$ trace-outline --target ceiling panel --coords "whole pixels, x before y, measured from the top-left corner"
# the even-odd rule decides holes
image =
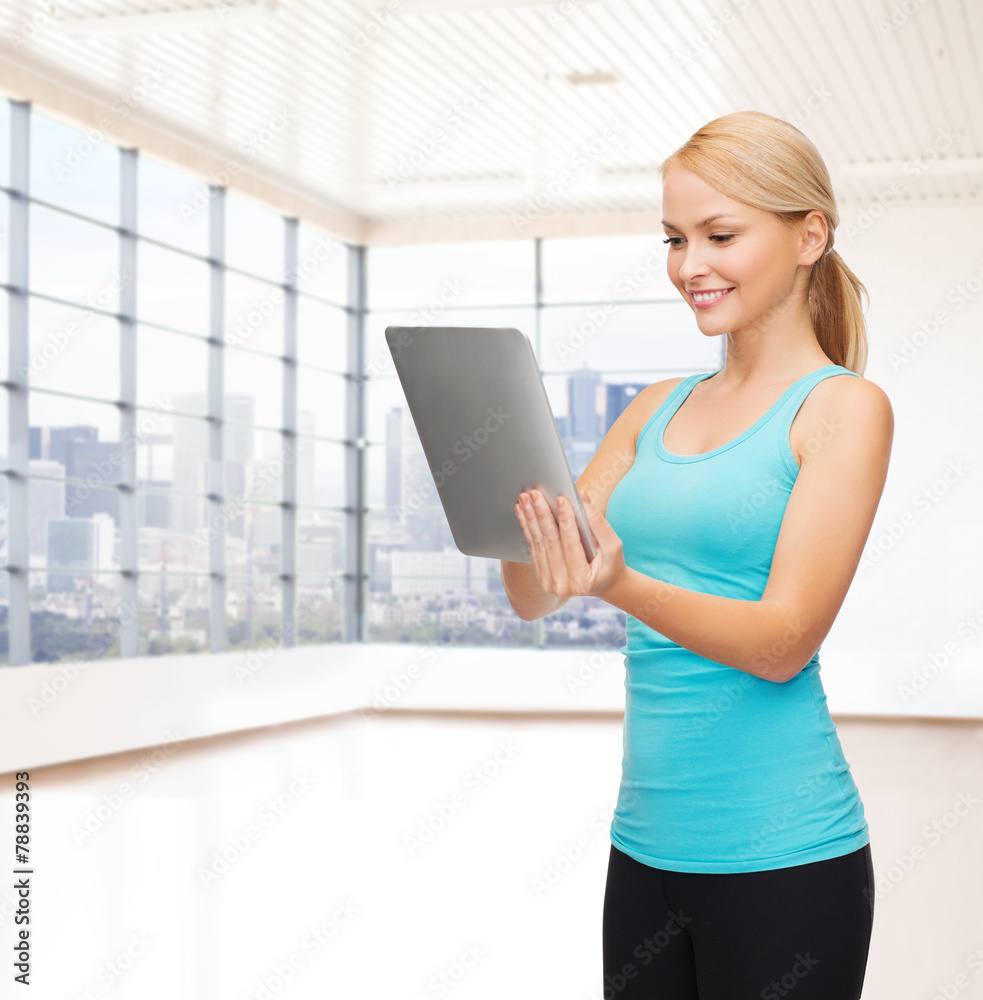
[[[516,220],[556,216],[598,219],[659,209],[658,165],[701,124],[730,111],[756,108],[794,122],[816,143],[830,168],[841,204],[863,207],[894,187],[899,200],[980,198],[983,185],[983,6],[975,0],[933,0],[907,12],[887,0],[567,0],[551,4],[500,0],[390,0],[389,4],[303,0],[82,0],[56,5],[13,1],[0,4],[0,30],[7,40],[3,62],[36,72],[150,127],[180,135],[205,150],[242,164],[375,232],[403,223],[449,220],[496,223],[497,235],[527,235]]]

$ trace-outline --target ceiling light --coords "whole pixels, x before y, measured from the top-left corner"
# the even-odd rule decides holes
[[[573,85],[593,85],[617,83],[619,78],[614,74],[610,72],[600,71],[592,72],[574,72],[566,75],[566,79]]]
[[[278,0],[215,0],[204,5],[192,7],[184,6],[114,15],[76,15],[52,19],[51,23],[66,34],[105,35],[194,30],[218,30],[266,19],[276,13]]]
[[[413,190],[440,189],[452,189],[456,191],[473,188],[483,190],[498,187],[512,188],[518,185],[525,185],[527,181],[526,175],[512,172],[511,173],[466,175],[441,177],[427,176],[402,178],[392,189],[387,181],[374,180],[366,186],[381,192],[390,191],[396,194]]]

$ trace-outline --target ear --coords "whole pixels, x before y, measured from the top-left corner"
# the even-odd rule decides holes
[[[804,218],[801,223],[800,264],[813,264],[826,250],[829,235],[827,221],[824,214],[818,210],[812,210]]]

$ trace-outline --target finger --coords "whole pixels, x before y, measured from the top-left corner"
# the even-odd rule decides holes
[[[540,526],[534,501],[530,495],[526,493],[526,500],[521,507],[530,548],[533,566],[540,584],[546,592],[553,593],[553,580],[546,551],[546,546]]]
[[[534,534],[538,531],[542,557],[549,570],[552,586],[550,592],[559,595],[559,589],[567,585],[568,575],[556,519],[550,506],[541,492],[533,489],[530,493],[535,513],[535,523]]]
[[[567,498],[558,495],[557,502],[560,539],[566,568],[571,582],[578,591],[582,590],[587,578],[588,564],[573,508]]]
[[[543,584],[540,568],[540,559],[539,559],[526,515],[523,510],[523,505],[521,501],[515,505],[517,517],[525,539],[533,572],[540,584]]]
[[[600,551],[602,536],[607,541],[612,539],[613,530],[605,518],[594,504],[586,491],[580,491],[589,526],[598,544],[596,548]]]
[[[605,571],[604,567],[614,567],[623,562],[623,544],[620,537],[601,512],[592,502],[586,491],[581,492],[588,519],[588,525],[597,543],[595,556],[590,565],[590,576],[591,590],[595,579]]]

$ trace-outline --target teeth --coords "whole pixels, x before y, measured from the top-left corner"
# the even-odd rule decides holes
[[[709,293],[700,293],[698,292],[693,294],[694,301],[699,302],[705,302],[715,300],[725,294],[727,290],[717,291]]]

